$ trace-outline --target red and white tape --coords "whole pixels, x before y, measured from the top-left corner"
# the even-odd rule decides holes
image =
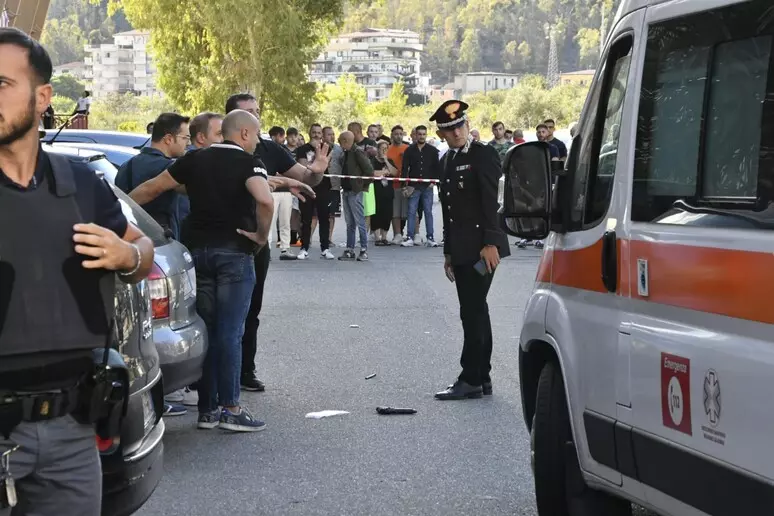
[[[387,176],[380,176],[368,177],[358,176],[344,175],[328,174],[324,174],[324,177],[344,178],[351,179],[366,179],[376,181],[384,180],[393,181],[405,182],[422,183],[440,183],[440,180],[436,179],[422,179],[406,178],[402,178]]]

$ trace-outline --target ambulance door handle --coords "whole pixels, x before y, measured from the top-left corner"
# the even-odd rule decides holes
[[[616,292],[617,288],[617,241],[615,231],[608,231],[603,235],[602,242],[602,261],[601,265],[602,273],[602,280],[604,285],[609,292]]]

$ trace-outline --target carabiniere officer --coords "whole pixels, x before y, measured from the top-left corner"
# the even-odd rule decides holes
[[[45,49],[23,32],[12,28],[0,28],[0,457],[0,515],[25,515],[98,516],[101,511],[101,466],[91,417],[99,408],[83,414],[83,398],[102,400],[87,394],[96,366],[92,351],[109,344],[116,273],[124,282],[138,282],[147,275],[153,262],[153,243],[124,217],[120,204],[110,187],[91,170],[41,150],[37,123],[50,103],[52,63]]]
[[[479,397],[492,394],[492,384],[490,375],[493,338],[487,302],[487,296],[500,259],[510,254],[508,240],[498,223],[498,184],[502,173],[500,158],[493,147],[472,140],[466,112],[468,105],[460,100],[450,100],[441,105],[429,120],[436,122],[439,136],[447,141],[449,148],[441,163],[440,202],[442,206],[445,262],[444,267],[447,278],[456,284],[464,336],[463,350],[460,361],[462,371],[456,382],[434,396],[439,400],[455,400]]]

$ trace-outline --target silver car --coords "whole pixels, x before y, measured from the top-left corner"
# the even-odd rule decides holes
[[[200,378],[208,342],[206,326],[196,310],[196,276],[192,257],[184,245],[170,237],[158,223],[119,189],[113,186],[127,219],[138,227],[153,241],[155,249],[154,264],[147,280],[151,298],[153,338],[159,357],[163,378],[163,390],[166,395],[191,384]],[[81,148],[77,149],[54,145],[58,152],[69,152],[93,162],[91,168],[98,171],[112,185],[117,171],[102,153]]]

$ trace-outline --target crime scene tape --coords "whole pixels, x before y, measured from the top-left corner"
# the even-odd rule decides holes
[[[386,180],[389,181],[410,182],[419,183],[440,183],[440,180],[436,179],[424,179],[404,178],[400,178],[388,176],[378,176],[370,177],[356,176],[344,175],[328,174],[324,174],[324,177],[344,178],[353,179],[366,179],[376,181]]]

